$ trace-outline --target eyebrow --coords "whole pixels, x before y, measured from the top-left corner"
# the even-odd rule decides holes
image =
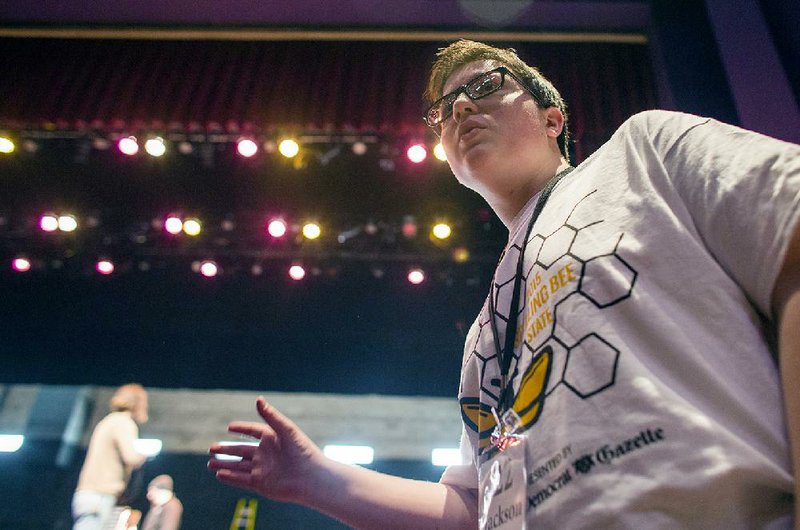
[[[468,83],[475,80],[479,77],[483,75],[493,71],[501,67],[498,66],[476,73],[468,78],[463,82],[456,85],[453,89],[446,92],[444,90],[444,84],[442,85],[443,93],[441,97],[445,97],[454,91]]]

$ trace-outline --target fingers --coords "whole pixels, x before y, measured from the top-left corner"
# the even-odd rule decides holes
[[[254,467],[252,460],[244,459],[240,461],[219,460],[213,458],[209,460],[207,465],[209,469],[213,471],[226,470],[237,471],[245,473],[249,473]]]
[[[260,424],[260,423],[236,421],[229,424],[228,429],[229,432],[240,434],[256,439],[261,439],[265,437],[275,437],[275,431],[268,425]]]
[[[263,396],[258,396],[256,403],[256,407],[259,414],[264,420],[279,436],[293,435],[298,429],[295,423],[285,416],[272,406],[268,404]]]
[[[248,459],[252,459],[257,449],[257,444],[253,443],[231,444],[233,443],[218,443],[213,445],[209,448],[209,452],[214,455],[220,454],[221,455],[228,455]]]
[[[227,485],[247,489],[252,489],[251,480],[251,476],[249,472],[245,472],[223,469],[216,472],[216,478],[221,482]]]

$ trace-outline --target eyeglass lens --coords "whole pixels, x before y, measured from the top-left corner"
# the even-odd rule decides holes
[[[503,83],[503,74],[501,70],[496,70],[483,74],[465,85],[445,96],[430,108],[426,116],[426,120],[430,126],[439,125],[452,114],[453,106],[461,92],[465,92],[470,99],[475,100],[484,97],[501,88]]]

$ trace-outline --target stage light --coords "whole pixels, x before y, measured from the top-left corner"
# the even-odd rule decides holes
[[[119,140],[117,146],[120,152],[126,155],[131,156],[135,155],[139,152],[139,147],[137,139],[133,136],[129,136],[123,138]]]
[[[164,141],[161,137],[156,137],[148,139],[145,143],[145,151],[149,154],[154,157],[159,157],[165,154],[166,148]]]
[[[40,218],[39,225],[42,231],[49,232],[53,232],[57,230],[59,226],[58,218],[52,214],[45,214]]]
[[[461,464],[461,459],[460,450],[457,448],[434,448],[431,453],[431,461],[434,466],[439,466],[443,467]]]
[[[107,139],[99,136],[93,138],[92,143],[92,147],[97,150],[102,151],[108,150],[111,144],[111,142]]]
[[[183,231],[183,223],[181,219],[175,216],[170,216],[165,220],[164,225],[165,230],[172,235],[176,235]]]
[[[0,452],[4,452],[9,453],[18,451],[24,443],[24,435],[16,434],[0,434]]]
[[[435,158],[441,161],[447,161],[447,159],[445,151],[440,141],[439,143],[438,143],[434,146],[433,153]]]
[[[272,237],[277,238],[283,237],[286,233],[288,228],[286,222],[282,219],[272,219],[268,224],[267,231]]]
[[[218,268],[217,264],[213,261],[208,260],[200,263],[199,267],[199,271],[203,276],[208,277],[215,277],[218,273]]]
[[[305,277],[306,273],[305,269],[300,265],[292,265],[289,269],[289,275],[293,280],[298,281],[302,280]]]
[[[240,139],[237,143],[237,151],[240,155],[244,157],[249,158],[255,155],[258,151],[258,147],[256,143],[251,139],[244,138],[246,139]]]
[[[29,139],[23,141],[22,146],[23,151],[30,153],[34,153],[38,152],[39,148],[39,143]]]
[[[8,137],[0,136],[0,153],[7,154],[13,153],[15,149],[15,145],[13,141]]]
[[[321,230],[320,226],[313,222],[311,223],[307,223],[303,226],[302,231],[303,236],[311,240],[317,239],[321,234]]]
[[[412,216],[409,215],[404,217],[402,226],[401,230],[403,235],[408,239],[416,237],[418,231],[418,227],[415,220],[416,219]]]
[[[367,145],[363,142],[359,141],[352,144],[352,149],[353,153],[359,156],[361,156],[365,154],[367,150]]]
[[[299,153],[299,145],[295,140],[291,139],[286,139],[281,141],[278,147],[279,152],[285,157],[292,158]]]
[[[69,214],[65,214],[58,217],[58,227],[61,231],[66,232],[71,232],[77,230],[77,221],[74,216]]]
[[[330,445],[325,445],[322,451],[326,457],[344,464],[371,464],[374,459],[374,448],[366,446]]]
[[[190,142],[186,141],[183,141],[178,144],[177,148],[179,152],[180,153],[184,155],[188,155],[192,153],[194,151],[194,147],[193,146]]]
[[[161,452],[163,444],[160,439],[139,438],[139,439],[134,440],[134,449],[141,454],[148,457],[155,457]]]
[[[464,263],[468,261],[470,256],[469,250],[465,247],[456,247],[453,251],[453,260],[458,263]]]
[[[108,275],[114,272],[114,265],[111,261],[107,260],[99,260],[96,264],[96,269],[99,273],[104,275]]]
[[[22,257],[19,257],[12,260],[12,269],[18,272],[26,272],[30,270],[31,266],[31,262],[26,258]]]
[[[409,282],[415,285],[419,285],[425,281],[425,275],[423,271],[418,268],[410,270],[407,277]]]
[[[431,232],[434,237],[441,240],[447,239],[452,233],[451,229],[449,225],[445,223],[438,223],[434,225]]]
[[[414,144],[408,148],[406,154],[408,159],[413,163],[418,164],[424,161],[427,157],[427,151],[424,145],[420,144]]]
[[[190,218],[183,222],[183,231],[188,235],[193,236],[198,236],[202,229],[200,221],[194,218]]]

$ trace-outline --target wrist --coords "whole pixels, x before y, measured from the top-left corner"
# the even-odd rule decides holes
[[[306,479],[299,485],[300,489],[299,495],[303,505],[324,512],[328,512],[331,505],[337,504],[337,497],[348,494],[347,476],[352,467],[332,460],[320,454],[315,460],[308,473]]]

